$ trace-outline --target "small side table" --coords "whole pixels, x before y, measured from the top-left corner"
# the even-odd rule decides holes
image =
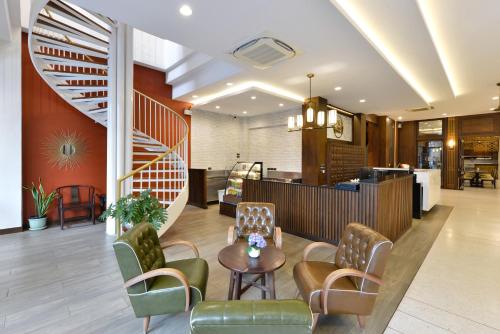
[[[262,290],[262,299],[266,299],[266,293],[268,293],[270,299],[276,299],[274,273],[278,269],[282,267],[286,261],[286,257],[284,253],[273,245],[268,245],[266,248],[262,249],[259,257],[254,259],[248,256],[246,250],[248,246],[246,242],[238,242],[234,244],[226,247],[219,252],[218,258],[221,265],[230,270],[230,278],[228,296],[228,300],[239,299],[242,294],[251,287],[255,287]],[[243,279],[243,274],[251,274],[258,275],[253,279],[248,281]],[[242,288],[242,283],[247,284]],[[260,278],[260,285],[258,282]]]

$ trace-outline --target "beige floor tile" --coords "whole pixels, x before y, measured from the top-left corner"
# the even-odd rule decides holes
[[[399,332],[407,334],[439,334],[452,333],[452,332],[434,325],[415,317],[405,313],[398,310],[394,315],[390,322],[388,327]]]
[[[500,333],[500,331],[497,330],[463,317],[435,307],[426,304],[412,298],[405,298],[398,307],[399,310],[408,314],[417,316],[421,319],[434,325],[448,330],[454,333],[461,334],[475,333],[494,334]]]
[[[466,188],[466,191],[443,191],[440,204],[453,205],[454,209],[417,274],[398,309],[419,318],[449,329],[456,333],[500,333],[500,289],[498,288],[500,280],[500,223],[500,190]]]

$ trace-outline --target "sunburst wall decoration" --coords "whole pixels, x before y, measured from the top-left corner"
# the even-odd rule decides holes
[[[85,139],[77,132],[67,130],[69,131],[62,131],[54,133],[47,138],[43,144],[43,154],[47,157],[49,164],[63,170],[68,170],[80,167],[80,163],[84,157],[87,150],[87,145]]]

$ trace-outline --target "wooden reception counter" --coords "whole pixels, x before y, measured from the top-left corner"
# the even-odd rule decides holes
[[[281,227],[283,231],[313,240],[319,240],[337,243],[339,240],[346,225],[351,222],[359,222],[368,226],[394,241],[400,237],[412,225],[412,189],[413,175],[390,175],[381,180],[363,180],[360,184],[358,191],[339,190],[328,186],[314,186],[297,183],[289,183],[270,181],[245,180],[243,188],[243,201],[266,202],[274,203],[276,207],[275,217],[277,226]]]

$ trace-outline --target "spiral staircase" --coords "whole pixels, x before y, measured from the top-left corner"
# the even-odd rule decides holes
[[[101,125],[107,126],[108,96],[108,83],[110,42],[115,22],[110,18],[83,9],[65,1],[57,0],[42,0],[32,4],[29,34],[29,51],[33,64],[40,75],[54,91],[77,110]],[[185,206],[188,198],[188,125],[180,115],[165,105],[138,91],[134,91],[133,138],[133,170],[117,180],[118,194],[131,193],[137,194],[148,189],[168,211],[168,221],[158,232],[160,236],[175,222]]]

